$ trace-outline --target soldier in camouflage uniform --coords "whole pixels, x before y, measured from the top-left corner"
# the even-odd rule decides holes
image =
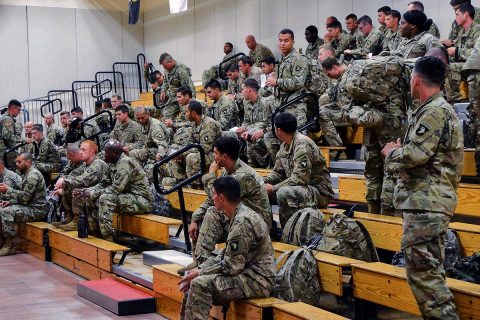
[[[182,310],[181,319],[208,319],[212,304],[228,304],[233,300],[268,297],[273,293],[275,273],[274,260],[274,253],[269,234],[269,229],[261,216],[241,202],[241,186],[232,176],[218,178],[213,184],[213,193],[212,197],[215,209],[225,215],[224,219],[229,222],[229,231],[225,250],[218,257],[211,257],[197,268],[190,271],[179,283],[181,292],[186,293]]]
[[[165,70],[165,79],[161,88],[160,100],[166,105],[162,111],[162,119],[174,119],[177,114],[178,114],[179,110],[176,94],[178,88],[184,86],[189,87],[192,91],[193,97],[195,97],[195,87],[191,78],[191,70],[186,65],[176,62],[169,53],[163,53],[160,57],[159,61]]]
[[[47,210],[45,201],[46,197],[45,192],[45,182],[41,173],[33,167],[33,158],[31,154],[26,151],[17,156],[16,163],[18,171],[22,174],[23,181],[19,189],[15,189],[5,183],[0,183],[0,193],[4,199],[1,203],[0,213],[1,231],[0,237],[4,237],[5,241],[3,246],[0,250],[0,256],[3,256],[15,254],[15,247],[12,241],[16,235],[15,223],[31,221],[43,221]]]
[[[310,25],[305,30],[305,40],[307,41],[308,45],[305,51],[305,55],[310,61],[311,59],[316,60],[318,56],[318,53],[319,49],[324,43],[323,39],[318,36],[318,30],[316,26]]]
[[[399,176],[395,190],[395,207],[403,211],[403,224],[402,248],[405,253],[407,280],[417,301],[420,310],[424,319],[459,319],[453,300],[453,296],[446,284],[445,271],[443,266],[446,234],[448,224],[457,204],[456,192],[463,166],[463,137],[459,122],[454,110],[445,100],[441,88],[445,78],[445,64],[437,57],[424,57],[417,60],[411,79],[412,98],[419,99],[420,104],[412,110],[411,119],[405,140],[388,143],[381,153],[386,157],[386,165],[389,170],[399,170]]]
[[[63,130],[54,123],[54,115],[51,113],[47,113],[44,118],[46,123],[47,129],[46,137],[51,141],[55,144],[53,145],[59,146],[63,144],[64,134]]]
[[[363,35],[362,41],[356,45],[356,49],[347,49],[343,52],[346,54],[358,58],[366,58],[367,55],[371,53],[371,54],[376,55],[382,51],[384,38],[384,33],[379,31],[372,26],[372,22],[370,17],[365,15],[358,20],[359,28]]]
[[[419,1],[413,1],[408,4],[407,9],[408,11],[415,10],[419,10],[423,12],[424,12],[424,5]],[[440,39],[440,33],[438,28],[436,24],[432,21],[432,24],[430,28],[427,32],[431,34],[435,37],[439,39]]]
[[[252,168],[239,159],[240,146],[239,141],[235,138],[226,136],[222,136],[215,141],[214,148],[214,155],[215,161],[210,165],[209,172],[202,177],[206,192],[208,197],[196,211],[192,214],[192,221],[189,227],[189,233],[192,239],[196,241],[195,245],[194,256],[196,260],[194,265],[203,263],[211,256],[216,244],[226,240],[228,232],[228,221],[223,214],[215,209],[212,197],[212,187],[216,177],[229,176],[233,177],[239,182],[241,189],[240,197],[243,204],[251,209],[262,217],[268,228],[270,228],[272,223],[272,214],[270,205],[268,195],[265,189],[262,177]]]
[[[442,43],[448,47],[452,46],[457,38],[462,28],[463,27],[457,24],[456,19],[452,22],[451,27],[451,29],[449,34],[448,39],[442,40]],[[461,4],[466,3],[471,3],[471,1],[465,0],[451,0],[450,3],[454,12],[459,8]],[[474,17],[475,22],[479,24],[480,24],[480,8],[478,7],[474,7],[475,12]]]
[[[240,69],[239,84],[240,88],[245,80],[251,78],[255,79],[256,81],[260,83],[260,77],[262,73],[261,66],[261,61],[260,64],[260,68],[255,65],[253,59],[248,56],[244,56],[238,61],[239,71]]]
[[[232,100],[237,100],[237,95],[241,94],[240,75],[238,64],[232,64],[227,71],[227,75],[229,79],[228,81],[227,90],[227,97]],[[238,100],[240,100],[240,96]]]
[[[423,57],[428,50],[433,47],[441,47],[443,46],[439,39],[427,32],[432,24],[432,20],[427,18],[423,12],[418,10],[412,10],[404,13],[400,26],[400,33],[402,38],[396,50],[391,53],[402,57],[405,59]]]
[[[400,13],[396,10],[393,10],[387,13],[385,22],[388,29],[385,33],[385,36],[383,44],[383,51],[388,51],[392,52],[396,50],[401,40],[399,24],[401,17]]]
[[[98,222],[101,236],[104,239],[112,241],[114,231],[112,223],[114,213],[133,215],[151,212],[151,206],[152,198],[145,173],[141,166],[134,160],[123,153],[122,144],[116,140],[109,140],[105,145],[105,161],[108,165],[108,168],[102,179],[94,186],[84,189],[76,189],[73,193],[73,207],[82,209],[85,203],[87,207],[87,212],[94,212],[96,205],[98,208]]]
[[[266,81],[266,85],[274,87],[274,94],[276,105],[279,106],[283,103],[287,102],[299,96],[305,88],[306,81],[309,70],[308,63],[308,59],[304,56],[296,52],[294,48],[294,34],[292,30],[288,29],[282,29],[278,36],[279,42],[279,46],[282,56],[277,67],[276,74],[278,78],[269,77]],[[284,110],[294,115],[297,119],[299,127],[307,122],[307,107],[305,101],[300,101],[291,105]]]
[[[23,128],[20,122],[17,122],[17,117],[20,112],[21,108],[21,104],[18,100],[12,99],[8,104],[7,110],[4,114],[0,116],[0,155],[3,160],[3,155],[6,149],[12,148],[20,143],[25,142],[30,142],[31,139],[22,140],[21,136]],[[10,167],[14,167],[15,159],[15,155],[11,152],[11,158],[8,159],[8,164]]]
[[[130,150],[138,149],[142,148],[145,141],[145,137],[142,133],[142,129],[141,125],[134,121],[129,118],[128,107],[124,105],[120,105],[115,109],[115,113],[117,121],[110,135],[110,139],[117,140],[123,145],[123,150],[128,154]]]
[[[206,84],[205,89],[206,93],[209,98],[213,100],[213,104],[207,108],[208,116],[220,123],[222,131],[228,131],[229,129],[239,125],[240,123],[239,115],[239,111],[237,105],[231,100],[226,97],[222,92],[220,83],[216,80],[213,80]]]
[[[73,231],[78,229],[78,217],[84,208],[78,205],[82,203],[73,198],[73,193],[75,189],[92,187],[101,181],[105,172],[107,171],[107,164],[97,156],[98,152],[98,146],[91,140],[82,141],[80,148],[80,157],[81,163],[80,167],[67,176],[62,176],[57,182],[55,186],[56,189],[62,189],[62,202],[67,213],[72,213],[72,221],[65,225],[59,225],[60,228],[67,231]],[[90,230],[99,231],[96,227],[98,220],[98,216],[88,213],[88,217],[90,228]]]
[[[326,43],[330,44],[335,50],[335,57],[340,58],[344,51],[349,48],[352,42],[352,37],[348,34],[342,32],[342,24],[338,21],[333,21],[327,25],[327,33],[331,36],[332,40]]]
[[[378,30],[382,33],[384,34],[387,30],[387,27],[385,23],[386,15],[387,12],[391,11],[391,8],[388,6],[384,6],[380,8],[379,8],[377,12],[377,20],[380,25],[379,29]]]
[[[69,123],[67,132],[65,136],[65,146],[69,143],[75,143],[78,145],[85,140],[90,139],[94,139],[93,135],[97,134],[100,130],[94,118],[93,119],[83,123],[83,109],[79,107],[76,107],[71,110],[71,117],[68,121]],[[100,147],[102,147],[101,140],[100,141]],[[83,136],[82,133],[82,126],[83,128]]]
[[[275,103],[273,97],[263,98],[259,95],[259,84],[253,79],[247,79],[243,85],[243,94],[245,98],[245,115],[244,120],[241,126],[236,132],[239,137],[247,143],[247,154],[249,165],[266,168],[269,164],[269,160],[274,161],[280,145],[278,139],[271,134],[271,116]],[[270,134],[266,133],[270,130]]]
[[[197,100],[191,100],[186,109],[186,113],[187,119],[193,123],[191,130],[191,143],[197,143],[201,145],[205,152],[206,166],[209,166],[213,160],[213,143],[221,134],[221,127],[219,123],[213,119],[203,114],[203,107]],[[170,161],[167,166],[168,175],[178,180],[181,180],[191,176],[200,171],[201,167],[200,153],[195,149],[190,149],[190,151],[183,154],[177,159]]]
[[[480,25],[476,23],[473,19],[475,11],[473,5],[466,3],[464,3],[455,10],[457,24],[462,27],[458,34],[455,44],[447,49],[450,59],[450,69],[451,75],[449,78],[447,92],[449,101],[457,101],[465,98],[461,91],[461,82],[467,80],[462,78],[461,73],[464,63],[467,59],[475,44],[475,43],[480,35]]]
[[[212,67],[204,71],[202,75],[202,85],[205,86],[209,81],[214,80],[218,80],[218,78],[224,78],[228,69],[230,65],[236,63],[236,59],[227,60],[236,54],[233,51],[233,44],[227,41],[224,45],[224,51],[225,55],[222,60],[222,62],[229,61],[222,64],[222,75],[219,74],[219,65],[212,66]]]
[[[37,145],[39,151],[38,155],[33,164],[35,168],[41,172],[44,175],[47,185],[50,181],[50,174],[53,172],[60,172],[62,169],[61,157],[52,141],[44,137],[43,128],[42,124],[35,124],[32,129],[32,135],[33,139]],[[32,153],[33,146],[28,145],[26,149]]]
[[[309,138],[297,132],[297,122],[295,117],[289,113],[283,112],[276,116],[275,121],[276,134],[278,138],[282,143],[276,158],[275,165],[272,171],[268,176],[264,178],[266,190],[270,197],[277,200],[279,207],[280,222],[283,228],[289,218],[298,210],[306,207],[317,208],[325,208],[334,194],[332,189],[330,177],[325,160],[316,144]]]
[[[257,43],[255,37],[252,35],[248,35],[245,40],[245,42],[249,50],[250,50],[248,55],[252,60],[254,65],[258,67],[261,67],[261,62],[265,57],[270,56],[274,56],[271,50],[263,44]]]
[[[266,57],[262,62],[262,67],[261,67],[263,75],[265,76],[265,80],[271,78],[277,78],[277,76],[275,71],[276,67],[276,62],[274,57]],[[263,83],[263,87],[260,88],[259,92],[260,96],[264,97],[268,97],[273,96],[274,92],[274,88],[266,85],[267,84]],[[260,82],[256,82],[261,86],[262,84],[262,79],[261,77]]]
[[[10,187],[14,189],[19,190],[21,187],[22,183],[22,179],[19,175],[12,171],[6,168],[4,164],[3,159],[0,159],[0,184],[5,184]],[[0,195],[0,199],[3,200],[3,198],[1,194]]]
[[[363,39],[363,35],[361,31],[358,28],[357,17],[354,13],[347,15],[345,19],[345,25],[351,38],[351,41],[349,46],[348,49],[356,49],[357,47],[357,43],[362,43]]]

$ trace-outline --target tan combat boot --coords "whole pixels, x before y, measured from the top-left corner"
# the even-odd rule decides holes
[[[13,243],[13,237],[6,237],[5,240],[5,242],[3,246],[0,250],[0,256],[4,256],[13,255],[16,253],[16,249]]]
[[[74,212],[73,214],[73,218],[68,224],[62,225],[58,225],[59,228],[65,231],[74,231],[78,230],[78,214],[77,216]]]

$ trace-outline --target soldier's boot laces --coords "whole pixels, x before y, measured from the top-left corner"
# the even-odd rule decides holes
[[[78,216],[74,215],[73,219],[68,224],[62,225],[58,225],[59,228],[65,231],[74,231],[78,230]]]
[[[197,261],[196,260],[192,262],[192,263],[185,267],[178,270],[177,271],[178,274],[182,276],[184,276],[186,271],[189,271],[197,267],[198,265]]]
[[[7,237],[5,240],[3,247],[0,250],[0,256],[4,256],[13,255],[16,253],[16,249],[13,243],[13,237]]]

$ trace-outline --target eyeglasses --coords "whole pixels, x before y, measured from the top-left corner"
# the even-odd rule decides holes
[[[358,28],[361,32],[365,26],[366,28],[366,25],[362,25],[361,27],[359,24]]]

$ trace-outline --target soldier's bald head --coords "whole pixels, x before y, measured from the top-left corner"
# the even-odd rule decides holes
[[[108,163],[116,163],[119,159],[121,155],[123,152],[123,145],[117,140],[111,139],[106,142],[104,147],[105,155],[105,162]]]

